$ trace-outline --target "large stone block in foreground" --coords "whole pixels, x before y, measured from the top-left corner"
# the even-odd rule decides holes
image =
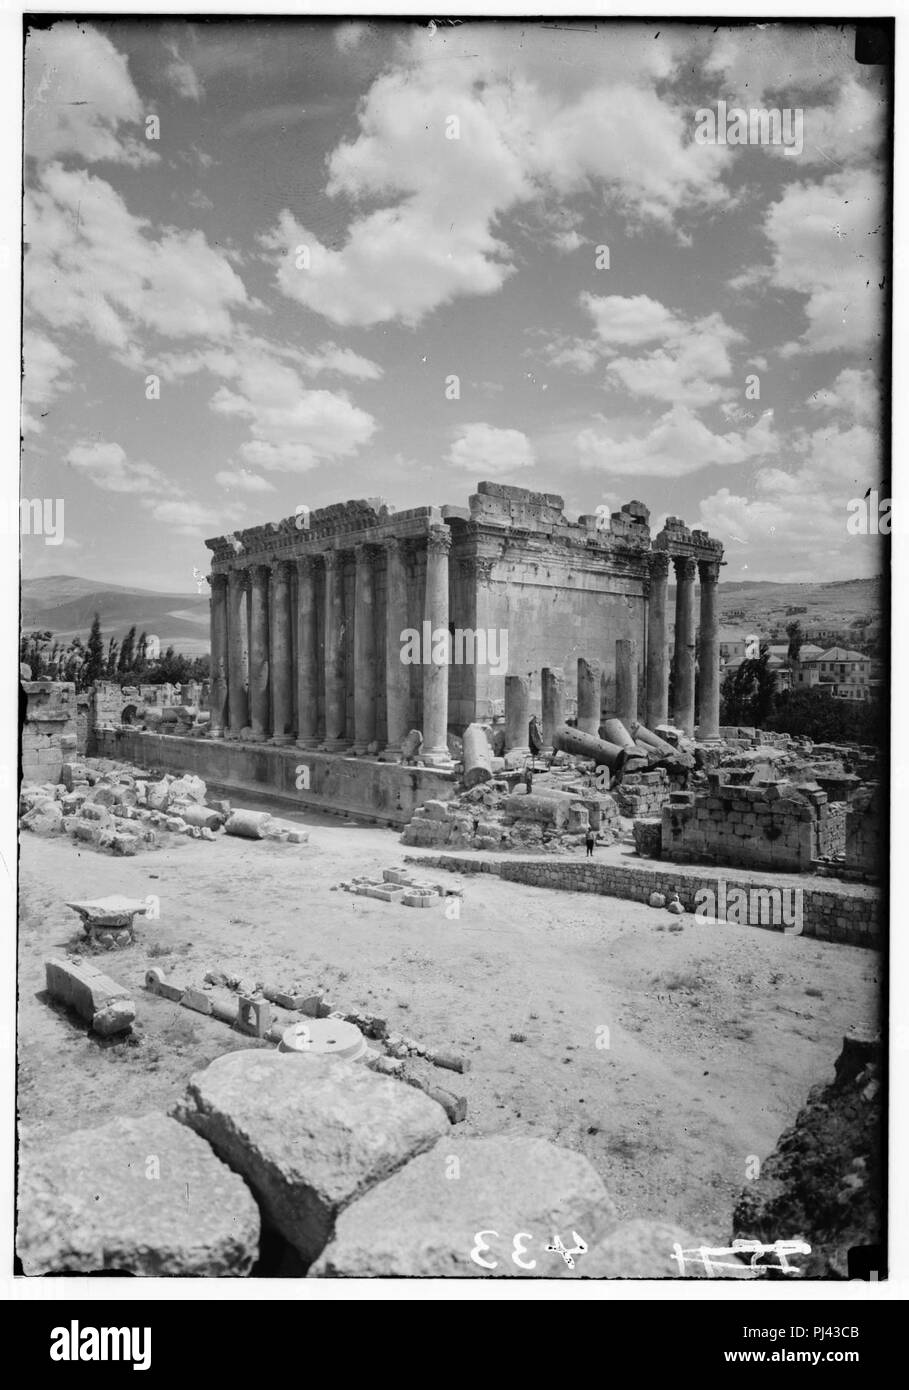
[[[444,1109],[419,1090],[380,1076],[359,1064],[300,1053],[284,1054],[257,1050],[228,1053],[190,1079],[186,1097],[173,1114],[208,1140],[219,1155],[247,1180],[268,1219],[308,1262],[315,1259],[332,1236],[336,1217],[349,1203],[437,1141],[450,1127]]]
[[[37,1152],[23,1145],[19,1179],[17,1249],[27,1275],[69,1272],[121,1271],[139,1276],[232,1277],[247,1275],[258,1253],[260,1221],[257,1205],[242,1180],[222,1163],[202,1139],[161,1112],[134,1119],[118,1119],[96,1129],[79,1130]]]
[[[338,1219],[334,1238],[310,1272],[311,1277],[362,1277],[401,1276],[439,1277],[516,1276],[555,1278],[570,1273],[561,1255],[544,1251],[557,1235],[567,1249],[573,1245],[572,1231],[576,1231],[591,1249],[617,1224],[615,1209],[598,1174],[582,1155],[533,1138],[456,1139],[451,1134],[347,1209]],[[488,1248],[479,1252],[483,1260],[496,1263],[496,1269],[485,1269],[470,1257],[480,1231]],[[522,1268],[511,1259],[518,1232],[528,1235],[517,1254],[527,1263],[536,1260],[534,1269]],[[575,1274],[581,1273],[581,1256],[576,1261]]]

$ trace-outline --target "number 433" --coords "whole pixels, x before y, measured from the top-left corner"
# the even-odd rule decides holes
[[[546,1252],[560,1254],[568,1267],[573,1270],[575,1262],[572,1256],[587,1253],[588,1247],[576,1231],[572,1231],[572,1237],[575,1243],[573,1247],[566,1249],[557,1235],[553,1237],[553,1243],[544,1247]],[[537,1263],[536,1259],[526,1260],[524,1257],[528,1249],[527,1243],[533,1239],[532,1234],[525,1232],[520,1232],[514,1235],[511,1259],[520,1269],[531,1270],[535,1268]],[[484,1236],[491,1235],[499,1239],[499,1232],[492,1230],[484,1230],[476,1233],[474,1246],[470,1253],[470,1258],[481,1267],[491,1270],[497,1268],[498,1261],[483,1259],[483,1253],[490,1250],[490,1246],[485,1242]]]

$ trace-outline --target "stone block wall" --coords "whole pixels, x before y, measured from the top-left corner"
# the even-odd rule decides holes
[[[846,820],[848,808],[845,802],[828,802],[826,817],[818,822],[818,857],[832,859],[845,851]]]
[[[23,729],[21,759],[23,780],[27,782],[59,782],[63,763],[78,749],[76,688],[71,682],[25,681],[21,684],[28,698]]]
[[[867,783],[853,798],[846,809],[844,845],[846,869],[873,877],[880,873],[882,860],[882,847],[885,843],[884,804],[879,783]]]
[[[625,776],[619,786],[613,789],[612,794],[621,815],[628,817],[650,817],[660,815],[663,807],[668,801],[670,789],[668,774],[664,768],[658,768],[653,771]]]
[[[778,783],[753,786],[734,786],[720,781],[718,774],[711,773],[706,793],[673,793],[662,812],[662,857],[678,862],[723,864],[734,866],[771,868],[788,872],[810,870],[813,861],[820,857],[819,845],[827,840],[828,798],[815,784]]]

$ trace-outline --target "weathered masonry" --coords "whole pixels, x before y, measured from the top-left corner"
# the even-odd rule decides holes
[[[695,729],[695,638],[699,626],[699,737],[719,737],[719,663],[717,585],[723,552],[721,543],[674,518],[651,540],[648,509],[634,500],[608,518],[588,515],[573,523],[564,516],[562,497],[483,482],[467,506],[422,507],[394,513],[379,501],[353,501],[312,512],[302,530],[294,517],[211,540],[211,737],[395,759],[410,728],[423,731],[423,763],[441,767],[449,762],[447,734],[504,714],[506,673],[536,680],[541,669],[574,671],[582,657],[605,714],[622,705],[653,728],[669,719],[668,583],[670,563],[675,570],[674,721],[689,734]],[[402,661],[403,638],[409,630],[424,639],[422,660]],[[449,659],[433,660],[434,635],[449,632],[453,645]],[[539,713],[542,692],[531,684],[529,708]],[[700,577],[699,623],[695,580]]]

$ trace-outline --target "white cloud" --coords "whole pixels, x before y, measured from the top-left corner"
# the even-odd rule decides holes
[[[845,367],[838,375],[831,387],[820,390],[810,397],[806,403],[813,410],[826,410],[832,412],[841,412],[857,422],[870,423],[876,420],[880,409],[880,384],[872,371]]]
[[[73,359],[60,350],[52,340],[30,328],[26,328],[23,335],[22,433],[40,433],[44,427],[41,417],[42,407],[49,406],[60,392],[70,389],[71,383],[67,378],[70,370],[74,365]]]
[[[133,463],[128,460],[126,453],[120,443],[98,440],[80,442],[73,446],[65,456],[66,462],[89,478],[94,485],[105,491],[139,493],[152,493],[169,487],[168,481],[156,466],[142,462]]]
[[[371,210],[355,212],[340,249],[325,244],[287,208],[261,242],[276,260],[278,285],[287,296],[342,325],[367,325],[398,319],[409,325],[459,296],[494,294],[514,271],[510,250],[499,234],[502,215],[524,203],[596,190],[630,219],[674,226],[677,215],[717,203],[724,196],[716,180],[728,159],[721,147],[706,151],[689,143],[686,117],[641,81],[653,81],[650,65],[607,79],[609,65],[576,63],[570,85],[512,25],[499,37],[465,24],[463,33],[440,44],[423,32],[399,47],[397,64],[376,79],[360,106],[358,136],[337,146],[329,159],[328,196],[373,203]],[[668,45],[652,60],[662,74],[668,69]]]
[[[484,422],[475,422],[458,427],[457,433],[448,455],[448,461],[452,466],[493,479],[532,466],[535,462],[533,449],[528,439],[521,431],[494,427]]]
[[[322,372],[331,372],[361,380],[378,380],[384,375],[383,370],[379,365],[347,348],[343,348],[332,342],[326,342],[314,351],[300,354],[301,365],[314,374]]]
[[[676,404],[668,411],[643,435],[632,435],[618,440],[601,428],[587,427],[576,436],[580,467],[615,474],[634,474],[670,478],[686,476],[711,465],[732,465],[775,453],[779,447],[779,441],[773,429],[772,412],[768,411],[747,429],[719,434],[712,432],[686,405]]]
[[[347,53],[355,49],[362,43],[370,29],[369,25],[361,22],[351,21],[337,26],[333,32],[334,42],[341,53]]]
[[[801,350],[812,353],[845,349],[855,352],[882,340],[886,286],[881,286],[885,230],[882,182],[872,171],[845,171],[829,176],[818,184],[791,184],[766,215],[764,229],[773,249],[772,283],[775,287],[807,296],[804,310],[809,325],[799,342],[784,345],[780,351],[788,357]]]
[[[67,171],[57,162],[43,171],[40,186],[26,194],[25,235],[29,248],[25,261],[25,294],[28,308],[53,327],[84,330],[106,347],[126,354],[139,352],[143,331],[149,330],[175,337],[229,338],[232,329],[231,310],[248,303],[244,284],[223,255],[209,246],[202,232],[163,227],[153,236],[148,220],[131,215],[122,199],[108,183],[83,171]]]
[[[86,162],[107,160],[136,166],[156,162],[159,157],[143,137],[121,133],[121,126],[140,125],[147,113],[129,74],[127,60],[99,30],[64,20],[46,30],[34,29],[28,34],[25,61],[25,150],[39,162],[72,155]]]
[[[192,65],[181,55],[177,42],[172,39],[166,39],[165,45],[172,59],[165,69],[165,77],[177,94],[186,99],[198,102],[204,95],[204,89]]]
[[[560,254],[570,254],[577,250],[586,243],[586,238],[583,237],[574,229],[554,234],[552,238],[552,244]]]
[[[249,493],[271,492],[275,491],[274,486],[266,479],[242,469],[234,470],[220,470],[215,475],[216,483],[229,489],[235,489]]]

